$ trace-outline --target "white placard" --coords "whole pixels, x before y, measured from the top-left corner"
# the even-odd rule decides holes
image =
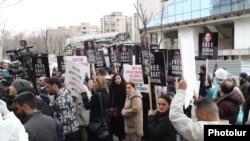
[[[184,77],[186,80],[188,84],[187,85],[185,101],[185,108],[187,108],[193,101],[193,96],[194,92],[193,91],[198,94],[197,80],[196,76],[195,63],[194,45],[192,40],[182,39],[181,40],[181,44],[180,48],[181,52],[182,68],[183,73]]]
[[[131,82],[135,83],[136,87],[136,88],[138,91],[148,93],[148,85],[144,84],[143,77],[142,69],[141,65],[123,65],[123,76],[124,78],[127,82]]]

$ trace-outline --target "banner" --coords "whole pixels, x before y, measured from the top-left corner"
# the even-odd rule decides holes
[[[50,77],[50,71],[48,57],[38,56],[36,56],[31,59],[33,59],[32,61],[32,65],[37,79],[38,78],[42,76],[49,77]]]
[[[140,90],[138,91],[148,93],[148,85],[144,84],[142,76],[143,75],[142,73],[142,69],[141,65],[131,65],[125,64],[127,65],[123,65],[123,75],[124,79],[128,82],[134,82],[137,90]]]
[[[96,55],[95,51],[96,53],[94,43],[93,41],[85,41],[84,44],[85,49],[86,53],[85,51],[88,61],[88,63],[93,64],[97,63],[96,62]]]
[[[218,56],[218,39],[219,35],[218,32],[214,32],[212,33],[208,32],[206,33],[199,33],[199,59],[204,59],[217,60]]]

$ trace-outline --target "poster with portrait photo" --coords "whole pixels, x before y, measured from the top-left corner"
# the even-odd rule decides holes
[[[217,60],[218,56],[218,39],[219,35],[218,32],[208,32],[204,33],[199,33],[199,52],[198,50],[199,55],[199,59],[203,60],[207,59],[212,60]]]
[[[182,75],[182,64],[180,50],[178,49],[171,49],[166,52],[168,52],[167,55],[167,59],[168,61],[167,66],[168,64],[167,71],[167,75],[169,76],[173,76],[173,77],[175,80],[175,82],[177,78],[179,81]]]
[[[135,64],[137,65],[141,65],[141,61],[142,63],[141,58],[141,46],[139,45],[135,45],[134,49],[135,53],[134,51],[135,59]]]
[[[117,63],[118,50],[116,46],[117,45],[114,45],[107,48],[107,49],[109,57],[109,60],[112,67],[115,63]]]
[[[86,56],[85,51],[84,49],[76,49],[76,56]]]
[[[99,68],[106,67],[105,57],[104,54],[103,50],[98,50],[100,51],[96,51],[96,59],[95,68]]]
[[[128,64],[132,65],[133,61],[133,53],[132,46],[130,45],[126,45],[122,44],[117,46],[118,50],[117,62],[121,64]]]
[[[164,52],[160,51],[156,52],[150,52],[150,56],[151,70],[150,74],[151,82],[152,85],[162,86],[166,86],[166,73],[164,57]]]
[[[38,56],[34,56],[36,57],[32,57],[32,66],[34,70],[36,77],[37,78],[42,77],[40,76],[50,77],[50,73],[49,64],[48,57]]]
[[[96,53],[94,43],[93,41],[86,41],[84,42],[85,52],[87,57],[88,63],[93,64],[97,63],[96,62],[95,51]]]
[[[144,50],[149,50],[150,48],[149,36],[145,34],[146,35],[142,35],[141,38],[141,48],[142,52]]]
[[[66,67],[66,57],[68,56],[57,56],[57,57],[58,71],[62,73],[65,73]]]

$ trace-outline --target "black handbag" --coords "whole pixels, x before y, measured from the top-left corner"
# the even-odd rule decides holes
[[[96,119],[93,119],[88,125],[89,130],[95,135],[101,139],[103,139],[109,136],[109,131],[108,126],[105,120],[104,121],[103,113],[102,98],[100,92],[98,93],[99,95],[100,103],[102,116]]]

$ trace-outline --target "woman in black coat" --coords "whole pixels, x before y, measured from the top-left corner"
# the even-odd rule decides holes
[[[119,141],[121,141],[125,139],[124,122],[124,118],[121,114],[121,110],[123,109],[126,98],[126,94],[125,85],[126,81],[125,80],[121,74],[117,73],[118,74],[114,74],[111,81],[110,90],[110,110],[116,110],[118,111],[117,114],[110,115],[110,119],[111,129],[113,134],[118,137]]]
[[[169,118],[169,108],[170,110],[171,99],[169,95],[161,95],[158,100],[159,110],[155,112],[154,110],[149,110],[148,117],[148,123],[149,137],[149,141],[176,141],[176,135],[177,133],[171,122]]]
[[[98,76],[93,82],[92,96],[91,97],[90,102],[87,96],[86,92],[81,93],[83,98],[84,107],[87,109],[90,109],[90,118],[89,120],[90,122],[99,117],[103,116],[106,122],[109,127],[109,131],[110,129],[110,120],[108,114],[109,102],[110,98],[109,91],[106,80],[104,77],[100,76]],[[111,136],[111,135],[103,139],[101,139],[94,135],[89,129],[90,128],[86,128],[87,133],[88,135],[87,140],[90,141],[110,141],[112,137]],[[102,101],[103,112],[102,114],[100,102],[100,97]]]

